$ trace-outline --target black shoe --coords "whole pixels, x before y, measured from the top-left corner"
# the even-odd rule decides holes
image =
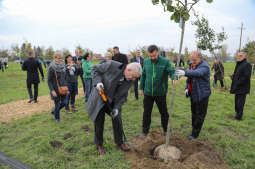
[[[191,137],[190,135],[187,139],[191,141],[192,140],[197,139],[195,137],[191,135]]]
[[[38,103],[38,100],[34,100],[34,103]]]
[[[241,121],[243,119],[241,118],[236,116],[235,118],[236,120]]]
[[[30,103],[31,103],[35,100],[33,99],[31,99],[27,102]]]

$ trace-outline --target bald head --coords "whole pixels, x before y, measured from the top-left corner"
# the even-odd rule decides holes
[[[244,60],[245,58],[246,60],[246,53],[244,52],[239,52],[237,55],[237,61],[240,62]]]
[[[201,53],[197,51],[192,51],[194,52],[191,52],[190,56],[190,60],[193,66],[196,66],[200,64],[203,58]]]
[[[75,55],[78,56],[80,55],[79,50],[77,48],[75,51]]]
[[[132,63],[131,63],[127,65],[124,73],[127,80],[134,80],[140,77],[142,72],[142,68],[140,64],[136,62]]]

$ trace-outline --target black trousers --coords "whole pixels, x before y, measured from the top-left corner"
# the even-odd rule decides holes
[[[103,136],[104,128],[105,114],[106,114],[110,115],[110,111],[107,106],[104,106],[99,113],[94,123],[95,131],[94,144],[102,146],[103,144]],[[119,110],[119,115],[114,119],[112,119],[113,132],[114,136],[115,143],[118,145],[123,144],[123,129],[121,115],[121,110]]]
[[[214,78],[214,85],[216,88],[217,84],[218,79]],[[224,87],[224,83],[223,80],[219,80],[222,88]]]
[[[236,118],[240,120],[242,119],[244,107],[246,100],[246,94],[236,94],[235,97],[235,106]]]
[[[191,98],[191,104],[192,120],[192,136],[196,138],[198,137],[202,128],[207,112],[208,105],[209,99],[209,97],[206,98],[199,102],[193,102]]]
[[[158,108],[161,115],[161,124],[165,133],[167,131],[167,127],[169,118],[169,116],[167,108],[166,100],[166,96],[152,96],[144,95],[144,108],[143,119],[143,123],[142,128],[143,126],[143,132],[144,134],[148,134],[150,128],[151,120],[151,115],[153,107],[154,101],[156,102]]]
[[[85,83],[83,77],[83,75],[80,75],[80,76],[82,83],[84,93],[85,95]]]
[[[139,99],[138,90],[138,81],[140,80],[136,79],[134,82],[134,87],[135,97],[137,101]]]
[[[33,83],[27,82],[27,88],[29,96],[32,101],[33,98],[36,102],[37,101],[38,93],[38,83]],[[32,88],[32,83],[34,86],[34,95],[33,97]]]

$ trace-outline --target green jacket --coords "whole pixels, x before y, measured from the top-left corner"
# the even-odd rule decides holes
[[[92,78],[91,72],[92,68],[92,62],[91,61],[87,61],[84,59],[82,59],[82,64],[83,74],[83,78]]]
[[[175,77],[175,70],[171,65],[169,60],[163,57],[159,56],[156,62],[152,63],[150,58],[145,59],[144,62],[143,70],[140,81],[140,90],[143,90],[145,95],[154,96],[163,96],[167,94],[168,90],[168,75],[173,81]]]

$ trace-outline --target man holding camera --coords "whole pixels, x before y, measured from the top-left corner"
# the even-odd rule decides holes
[[[121,108],[124,103],[128,95],[128,91],[132,84],[134,80],[140,77],[142,70],[140,63],[133,63],[126,65],[119,62],[109,60],[97,65],[92,68],[92,90],[89,99],[87,103],[87,110],[89,115],[91,119],[94,123],[95,129],[95,137],[94,141],[97,146],[98,151],[99,155],[104,154],[103,143],[103,134],[104,128],[105,114],[109,114],[112,118],[112,122],[114,134],[114,138],[115,142],[120,149],[124,151],[128,151],[131,149],[125,145],[123,139],[123,131],[121,115]],[[107,98],[108,102],[106,103],[102,98],[100,94],[103,91]]]

